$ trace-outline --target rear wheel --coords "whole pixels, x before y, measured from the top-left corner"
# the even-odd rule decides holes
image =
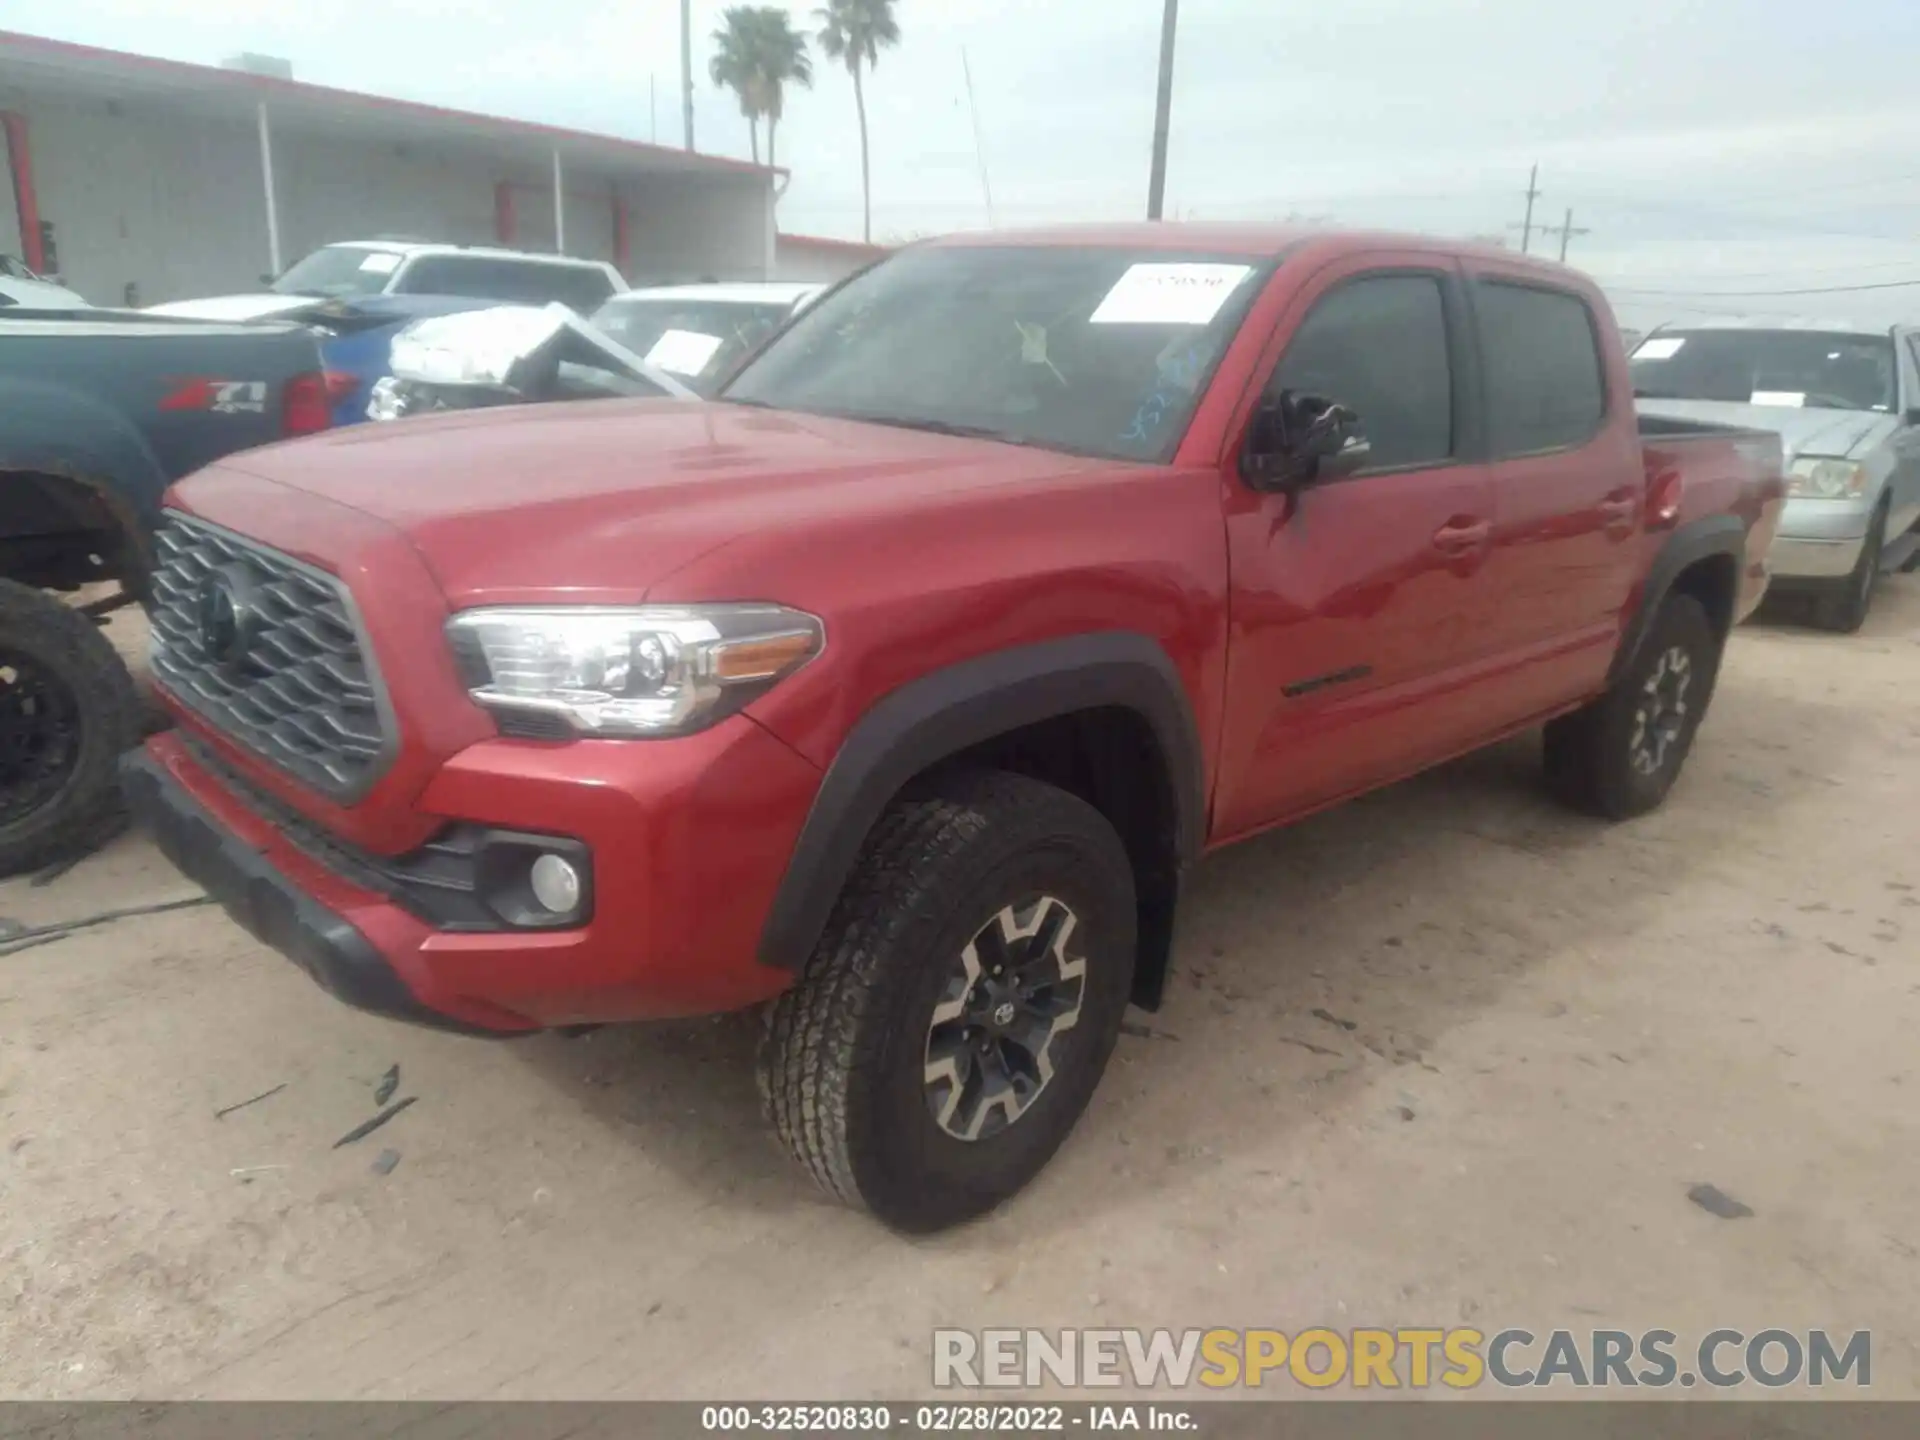
[[[779,1137],[825,1189],[904,1231],[929,1232],[981,1214],[1017,1192],[1046,1164],[1086,1107],[1113,1047],[1130,992],[1135,948],[1135,901],[1131,868],[1119,838],[1103,816],[1073,795],[1025,777],[995,773],[957,778],[928,797],[897,802],[884,816],[798,984],[768,1007],[758,1067],[764,1106]]]
[[[11,875],[92,848],[111,836],[123,819],[116,769],[118,755],[139,740],[143,714],[131,677],[120,658],[89,617],[44,592],[0,580],[0,875]]]
[[[1871,518],[1860,555],[1852,572],[1831,588],[1816,595],[1813,606],[1815,624],[1838,633],[1855,633],[1861,628],[1870,610],[1874,587],[1877,581],[1888,519],[1888,506],[1884,500]]]
[[[1570,807],[1610,819],[1624,819],[1650,811],[1661,803],[1681,772],[1717,678],[1722,642],[1701,604],[1691,596],[1677,593],[1666,598],[1631,665],[1607,693],[1581,710],[1548,724],[1545,736],[1546,773],[1551,791]]]

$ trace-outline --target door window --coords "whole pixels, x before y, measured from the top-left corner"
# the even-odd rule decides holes
[[[1492,449],[1495,459],[1573,448],[1586,442],[1599,430],[1606,408],[1602,361],[1595,327],[1586,304],[1576,296],[1551,290],[1484,281],[1475,288],[1475,303],[1485,360]]]
[[[1269,382],[1268,399],[1278,400],[1286,393],[1323,397],[1353,410],[1371,447],[1370,471],[1449,462],[1455,453],[1453,390],[1443,294],[1438,276],[1394,274],[1361,277],[1346,283],[1317,302],[1295,334]]]

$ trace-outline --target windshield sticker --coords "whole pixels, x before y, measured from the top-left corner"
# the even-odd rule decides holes
[[[1671,358],[1683,348],[1686,342],[1684,337],[1664,337],[1647,340],[1632,355],[1632,360],[1666,360]]]
[[[358,267],[359,271],[378,275],[389,275],[399,267],[402,256],[389,252],[371,252],[362,261]]]
[[[1806,397],[1804,392],[1756,391],[1751,393],[1750,404],[1757,406],[1773,406],[1799,408],[1804,406]]]
[[[700,375],[724,342],[721,337],[686,330],[670,329],[663,333],[644,358],[646,362],[670,373],[692,376]]]
[[[1121,277],[1090,316],[1089,324],[1114,324],[1205,325],[1212,321],[1238,286],[1252,272],[1252,266],[1223,264],[1158,263],[1133,265]]]

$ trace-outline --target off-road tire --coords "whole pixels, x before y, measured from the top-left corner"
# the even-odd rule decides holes
[[[1812,621],[1821,628],[1843,634],[1855,633],[1862,627],[1870,611],[1879,572],[1889,514],[1887,503],[1884,499],[1871,518],[1858,560],[1849,576],[1814,594],[1812,606]]]
[[[1723,642],[1699,601],[1687,594],[1667,595],[1630,666],[1603,695],[1580,710],[1549,723],[1545,732],[1545,768],[1549,791],[1571,808],[1609,820],[1627,819],[1653,810],[1664,800],[1681,771],[1710,700],[1718,672]],[[1636,719],[1645,701],[1646,688],[1662,658],[1677,649],[1686,655],[1692,675],[1686,715],[1653,774],[1635,767]]]
[[[89,851],[110,838],[125,822],[117,775],[117,757],[139,740],[145,713],[125,664],[91,618],[45,592],[0,579],[0,667],[10,654],[35,667],[46,683],[60,687],[77,718],[76,752],[58,789],[26,813],[9,819],[0,810],[0,875],[10,875]]]
[[[766,1008],[757,1072],[764,1109],[779,1138],[826,1191],[905,1232],[931,1232],[982,1214],[1016,1193],[1046,1164],[1083,1113],[1110,1056],[1130,994],[1137,943],[1133,875],[1119,835],[1096,809],[1060,789],[1013,773],[975,772],[941,781],[930,795],[899,799],[883,814],[796,985]],[[1086,962],[1078,1023],[1053,1041],[1053,1076],[1012,1123],[980,1140],[959,1140],[942,1128],[929,1108],[926,1073],[930,1022],[957,955],[1003,907],[1024,905],[1043,895],[1060,896],[1076,916],[1075,938]]]

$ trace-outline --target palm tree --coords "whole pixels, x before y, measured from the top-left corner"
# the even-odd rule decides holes
[[[762,6],[758,11],[756,51],[765,113],[768,123],[767,162],[770,168],[776,165],[776,131],[784,111],[784,90],[788,83],[811,89],[813,74],[806,36],[793,29],[788,11],[775,6]]]
[[[859,120],[863,193],[863,239],[871,242],[871,208],[869,147],[862,70],[876,67],[879,48],[897,45],[901,34],[893,12],[895,0],[829,0],[827,6],[815,12],[821,26],[818,39],[827,58],[844,62],[852,77]]]
[[[736,5],[723,12],[722,25],[712,33],[715,52],[709,67],[710,78],[717,86],[735,91],[743,114],[749,120],[753,159],[759,163],[759,119],[764,116],[768,125],[767,164],[776,164],[777,126],[784,113],[784,89],[788,83],[811,87],[812,69],[805,36],[794,30],[787,12],[776,6]]]
[[[709,63],[709,76],[716,87],[734,90],[738,98],[741,112],[749,121],[752,155],[756,165],[759,160],[759,116],[766,112],[756,51],[758,15],[755,7],[741,5],[728,8],[722,16],[723,24],[711,34],[715,52]]]

